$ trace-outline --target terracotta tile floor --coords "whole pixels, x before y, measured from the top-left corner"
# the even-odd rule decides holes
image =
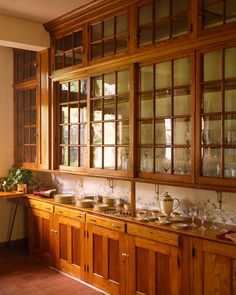
[[[1,250],[0,253],[0,295],[75,295],[101,295],[102,293],[72,279],[49,268],[40,264],[33,260],[23,251],[18,251],[11,249],[9,251]]]

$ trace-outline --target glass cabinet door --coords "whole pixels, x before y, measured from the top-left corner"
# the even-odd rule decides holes
[[[189,34],[188,12],[189,6],[189,1],[187,0],[175,1],[177,0],[160,0],[158,1],[150,1],[150,3],[138,7],[138,46],[140,47],[145,45],[154,44],[161,41]]]
[[[129,93],[130,89],[129,74],[129,70],[122,70],[91,77],[90,109],[90,167],[93,168],[128,171],[129,169],[129,161],[130,129],[129,114],[130,102]]]
[[[236,178],[236,151],[236,71],[234,65],[236,61],[236,48],[226,48],[204,53],[201,54],[202,75],[201,76],[201,95],[200,116],[201,134],[200,145],[201,149],[200,158],[201,159],[200,176],[224,179]]]
[[[139,158],[139,172],[144,172],[155,173],[158,178],[165,174],[172,175],[178,175],[189,176],[191,173],[191,133],[192,127],[191,122],[192,118],[191,111],[191,67],[191,57],[184,57],[177,59],[140,67],[139,74],[140,78],[139,99],[139,113],[138,117],[139,127],[139,138],[138,142]]]
[[[60,132],[59,155],[59,165],[66,166],[75,167],[79,167],[83,168],[87,166],[87,80],[77,80],[72,82],[63,83],[59,85],[58,99],[59,105],[59,112],[60,116],[59,121]]]

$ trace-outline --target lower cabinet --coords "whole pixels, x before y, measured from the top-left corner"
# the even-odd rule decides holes
[[[193,284],[192,288],[193,292],[192,295],[209,295],[213,294],[226,295],[231,295],[236,294],[236,247],[232,245],[228,245],[223,243],[218,243],[196,238],[192,240],[192,249],[193,253],[192,257],[193,261],[193,277],[191,280]]]

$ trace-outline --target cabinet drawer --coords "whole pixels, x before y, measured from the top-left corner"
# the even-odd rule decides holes
[[[110,229],[115,230],[121,232],[125,232],[125,223],[120,221],[112,220],[100,217],[98,217],[91,215],[87,214],[86,217],[86,221],[87,223],[96,225]]]
[[[55,210],[54,212],[59,215],[75,219],[78,219],[82,221],[85,221],[85,213],[83,212],[81,212],[77,210],[73,210],[65,208],[59,206],[55,206]]]
[[[35,200],[31,200],[30,198],[29,202],[29,206],[32,208],[38,209],[53,213],[53,207],[54,207],[53,205],[48,203]]]
[[[147,227],[134,224],[128,224],[127,227],[127,233],[133,235],[143,238],[151,239],[152,240],[171,245],[175,246],[179,246],[179,235],[174,233],[167,232],[156,229],[149,228]]]

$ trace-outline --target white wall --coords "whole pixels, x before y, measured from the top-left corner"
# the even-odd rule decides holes
[[[0,169],[0,177],[3,177],[7,175],[9,169],[13,163],[13,90],[12,86],[13,82],[13,54],[12,49],[4,47],[0,47],[0,116],[1,120],[0,125]],[[0,200],[0,242],[6,241],[8,236],[9,225],[12,215],[12,211],[14,208],[14,206],[5,200]],[[16,216],[15,225],[12,237],[12,239],[19,239],[25,236],[25,226],[23,226],[24,218],[23,209],[19,208]]]

